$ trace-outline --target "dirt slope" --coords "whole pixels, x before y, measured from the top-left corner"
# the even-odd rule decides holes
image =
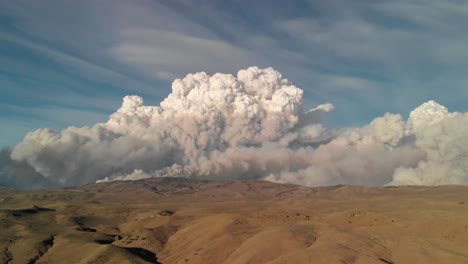
[[[346,186],[313,188],[256,181],[199,181],[169,178],[154,178],[135,182],[118,182],[88,185],[81,188],[22,192],[0,188],[0,263],[231,263],[468,263],[468,187],[460,186],[383,188]]]

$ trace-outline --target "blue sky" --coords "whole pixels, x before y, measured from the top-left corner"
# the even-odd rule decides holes
[[[173,79],[197,71],[236,73],[238,69],[250,66],[273,67],[294,83],[305,90],[305,103],[307,107],[326,102],[332,102],[337,108],[328,117],[326,122],[332,126],[359,126],[386,112],[407,114],[411,109],[432,98],[453,111],[468,112],[468,1],[403,0],[387,1],[371,0],[285,1],[127,1],[119,0],[105,1],[93,0],[73,1],[53,0],[31,1],[0,1],[0,147],[18,143],[28,131],[43,127],[61,129],[71,125],[81,126],[106,121],[107,117],[119,107],[122,97],[129,94],[143,95],[147,104],[158,104],[170,91],[170,84]]]

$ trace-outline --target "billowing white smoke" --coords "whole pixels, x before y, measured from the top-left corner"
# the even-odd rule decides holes
[[[70,127],[60,132],[49,129],[42,129],[29,133],[21,143],[16,146],[11,157],[16,160],[25,160],[43,175],[65,185],[77,185],[116,175],[128,174],[137,169],[153,174],[162,169],[169,172],[171,168],[195,175],[204,175],[204,171],[198,170],[210,160],[216,151],[225,152],[229,150],[244,147],[259,147],[266,142],[281,142],[285,148],[292,141],[307,141],[322,140],[324,131],[318,123],[322,113],[332,109],[332,105],[324,105],[307,113],[302,112],[302,97],[303,91],[281,77],[280,73],[270,68],[260,69],[254,67],[239,71],[237,78],[227,74],[216,74],[210,77],[205,73],[190,74],[181,80],[175,80],[172,86],[174,91],[158,106],[144,106],[142,97],[134,96],[125,97],[121,108],[111,115],[108,122],[88,127]]]
[[[100,183],[114,181],[121,181],[138,180],[147,178],[152,177],[140,169],[135,169],[132,173],[125,175],[115,175],[111,177],[105,177],[105,178],[101,180],[97,180],[96,183]]]
[[[446,108],[432,101],[430,101],[411,112],[407,125],[406,133],[414,137],[416,147],[425,152],[426,158],[419,161],[417,167],[403,167],[396,170],[391,184],[396,185],[433,185],[456,184],[468,184],[468,113],[449,113]]]
[[[335,130],[326,129],[321,124],[323,113],[333,110],[333,105],[325,104],[305,112],[302,103],[303,91],[282,77],[280,73],[270,68],[262,69],[252,67],[238,72],[237,77],[227,74],[215,74],[211,77],[205,73],[190,74],[173,82],[171,94],[158,106],[145,106],[141,97],[135,96],[125,97],[121,108],[111,115],[109,121],[89,127],[70,127],[60,132],[47,129],[42,129],[29,133],[22,142],[15,147],[11,156],[14,160],[25,161],[51,181],[67,186],[99,181],[138,179],[151,176],[172,176],[226,178],[249,178],[312,185],[354,184],[369,185],[402,184],[440,184],[468,182],[467,176],[468,127],[463,127],[468,116],[464,114],[450,113],[443,107],[434,102],[424,104],[412,112],[406,123],[400,115],[388,114],[374,120],[367,126],[362,128]]]

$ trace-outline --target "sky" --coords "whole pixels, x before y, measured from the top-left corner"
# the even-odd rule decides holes
[[[218,72],[235,74],[239,70],[251,66],[272,67],[304,91],[304,103],[309,109],[324,103],[332,103],[336,108],[325,121],[329,127],[360,126],[387,112],[406,114],[420,104],[432,99],[453,111],[468,112],[468,33],[468,1],[403,0],[387,1],[374,0],[282,1],[200,1],[92,0],[74,1],[53,0],[32,1],[0,1],[0,147],[17,145],[29,131],[44,127],[60,130],[71,125],[82,126],[103,122],[121,105],[124,95],[138,95],[144,97],[147,104],[158,105],[171,91],[171,82],[190,73],[203,71],[212,74]]]

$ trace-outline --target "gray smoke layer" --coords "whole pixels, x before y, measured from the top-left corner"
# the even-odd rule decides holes
[[[263,69],[252,67],[238,72],[237,76],[218,73],[210,76],[205,73],[190,74],[173,82],[171,94],[157,106],[145,106],[142,98],[137,96],[126,96],[121,107],[105,122],[89,127],[69,127],[60,132],[49,129],[41,129],[31,132],[16,146],[11,154],[13,160],[26,163],[51,182],[64,186],[82,185],[91,182],[139,179],[154,176],[173,176],[240,179],[262,179],[313,186],[343,184],[370,185],[419,185],[464,184],[468,182],[468,121],[468,114],[449,113],[446,108],[432,101],[425,103],[412,112],[406,122],[401,115],[387,114],[374,120],[366,127],[338,130],[325,128],[321,123],[323,115],[335,108],[330,104],[324,104],[307,111],[303,107],[303,91],[282,77],[280,73],[271,68]]]
[[[40,189],[58,187],[57,185],[50,181],[46,178],[35,171],[35,169],[25,162],[12,160],[10,156],[12,151],[8,148],[0,149],[0,185],[8,186],[17,189]]]

